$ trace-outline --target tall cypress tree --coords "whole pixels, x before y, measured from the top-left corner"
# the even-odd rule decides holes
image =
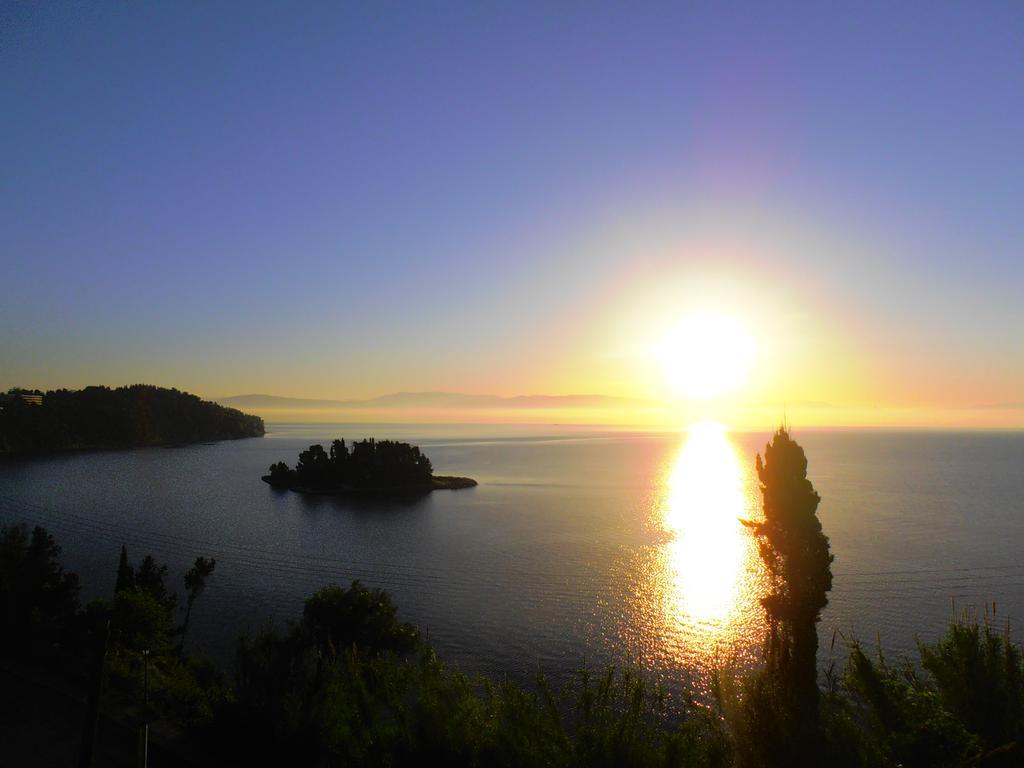
[[[760,554],[770,578],[771,592],[762,600],[769,622],[769,635],[766,647],[766,662],[790,696],[798,717],[809,727],[817,722],[818,698],[816,656],[818,642],[816,626],[832,583],[830,547],[817,515],[820,497],[807,477],[807,460],[802,447],[792,439],[787,428],[779,428],[765,449],[764,458],[757,456],[756,467],[763,499],[764,521],[749,523],[758,539]]]
[[[128,560],[126,545],[122,544],[115,588],[115,594],[125,589],[135,586],[135,575],[134,570]]]
[[[197,557],[194,566],[185,574],[184,581],[187,595],[186,612],[181,630],[181,635],[178,648],[179,655],[183,654],[184,643],[188,628],[192,609],[195,602],[205,589],[206,581],[215,569],[216,561],[212,558]]]

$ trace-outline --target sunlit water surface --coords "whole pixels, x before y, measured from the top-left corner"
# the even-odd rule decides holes
[[[691,427],[678,449],[668,452],[656,479],[647,525],[655,543],[640,550],[631,568],[621,578],[632,587],[632,620],[622,627],[632,654],[646,666],[661,668],[683,665],[687,670],[705,670],[748,660],[761,643],[764,624],[759,599],[764,594],[764,575],[754,539],[742,520],[759,519],[757,489],[749,462],[744,462],[720,424],[702,423]]]
[[[190,636],[197,646],[227,663],[237,633],[299,616],[303,597],[325,583],[355,580],[391,591],[403,617],[423,628],[444,659],[466,671],[526,678],[540,669],[558,681],[582,665],[639,664],[678,694],[683,683],[706,686],[709,670],[755,659],[761,647],[763,575],[755,543],[741,520],[758,518],[760,499],[752,467],[769,434],[729,434],[716,424],[702,424],[683,434],[605,434],[557,428],[271,425],[267,438],[176,448],[78,454],[0,463],[0,517],[43,522],[58,536],[68,566],[82,573],[84,599],[111,593],[122,541],[135,559],[150,551],[168,562],[177,581],[196,555],[216,556],[218,568],[193,615]],[[809,475],[823,498],[819,512],[836,557],[835,585],[821,625],[823,663],[843,646],[839,633],[880,641],[891,653],[910,653],[916,637],[935,638],[955,607],[995,605],[997,616],[1024,619],[1024,435],[1014,433],[795,432],[810,458]],[[478,488],[412,499],[314,498],[272,489],[258,480],[272,461],[293,459],[307,445],[344,435],[405,438],[424,446],[439,473],[469,475],[481,481]]]

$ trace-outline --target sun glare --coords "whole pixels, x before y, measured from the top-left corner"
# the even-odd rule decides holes
[[[690,615],[700,620],[719,620],[735,608],[735,598],[741,567],[749,542],[739,521],[745,514],[745,502],[740,465],[721,425],[709,422],[690,426],[688,438],[673,467],[668,479],[668,495],[663,525],[677,537],[667,546],[679,612]]]
[[[657,352],[669,384],[679,396],[697,399],[710,399],[728,395],[740,385],[753,364],[755,349],[753,336],[733,317],[712,313],[703,313],[691,316],[670,329],[662,338],[657,347]]]
[[[650,644],[644,651],[711,668],[756,645],[765,628],[759,602],[764,582],[756,542],[740,520],[758,517],[751,463],[742,459],[722,424],[709,421],[691,425],[678,451],[668,455],[659,480],[660,492],[652,505],[650,525],[662,537],[655,548],[646,589],[638,590],[639,604],[634,621]]]

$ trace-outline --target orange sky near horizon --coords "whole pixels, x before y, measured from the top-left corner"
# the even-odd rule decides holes
[[[177,387],[213,398],[252,393],[315,399],[361,399],[399,391],[444,391],[505,396],[597,394],[643,401],[614,408],[312,411],[307,409],[261,412],[268,420],[309,420],[596,424],[673,430],[710,417],[735,429],[768,429],[786,417],[795,425],[851,427],[1024,428],[1024,357],[1006,353],[1018,343],[1008,326],[1002,338],[992,336],[989,326],[973,327],[970,318],[993,313],[948,286],[891,266],[873,247],[764,210],[741,214],[738,206],[730,211],[705,211],[680,220],[637,215],[627,227],[623,220],[570,243],[559,243],[559,274],[576,275],[575,290],[568,294],[538,272],[531,282],[506,287],[502,303],[485,309],[471,296],[459,310],[447,344],[412,346],[408,334],[394,334],[377,346],[346,354],[316,354],[287,345],[196,360],[186,367],[158,357],[142,367],[115,361],[71,381],[8,381],[8,385],[48,387],[148,382]],[[696,399],[673,388],[660,344],[673,326],[703,312],[724,316],[744,327],[753,342],[753,359],[733,390]],[[513,317],[493,339],[475,340],[471,322],[474,311]],[[877,283],[884,279],[889,293],[913,283],[916,296],[894,308]],[[834,256],[824,267],[815,256],[821,252]],[[855,265],[838,271],[836,263]]]
[[[372,418],[388,420],[460,421],[598,424],[675,428],[710,417],[738,429],[769,428],[784,416],[800,426],[984,428],[1024,428],[1024,357],[1006,354],[1017,342],[1007,326],[1001,339],[971,324],[979,312],[992,313],[948,286],[891,266],[880,249],[764,211],[741,214],[739,207],[729,215],[722,210],[667,224],[647,216],[606,228],[562,250],[561,271],[579,275],[579,290],[551,304],[549,289],[539,289],[534,322],[518,322],[514,333],[467,359],[448,359],[444,350],[432,359],[410,361],[379,359],[379,378],[357,390],[329,387],[330,375],[316,386],[286,385],[265,391],[273,394],[331,399],[369,397],[394,391],[447,391],[504,396],[598,394],[642,400],[651,404],[607,409],[381,412]],[[703,400],[674,390],[659,345],[670,328],[692,315],[711,312],[734,320],[749,332],[754,348],[753,360],[734,390]],[[915,295],[893,308],[891,291],[912,288]],[[816,264],[819,252],[833,255],[826,265]],[[347,419],[368,420],[366,411],[348,414]],[[836,262],[854,265],[837,274]]]

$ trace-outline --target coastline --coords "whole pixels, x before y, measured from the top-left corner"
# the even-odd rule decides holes
[[[425,494],[437,490],[457,490],[475,487],[479,484],[472,478],[456,476],[433,476],[431,485],[376,487],[359,487],[347,485],[341,485],[322,488],[306,486],[296,483],[274,483],[269,474],[261,477],[262,481],[276,489],[285,490],[306,494],[325,495],[348,495],[371,494],[375,495],[390,494]]]
[[[265,437],[265,431],[258,434],[215,437],[186,441],[173,441],[113,443],[92,444],[19,451],[0,451],[0,461],[80,453],[114,451],[125,451],[149,448],[160,448],[171,449],[230,441],[260,438]]]

